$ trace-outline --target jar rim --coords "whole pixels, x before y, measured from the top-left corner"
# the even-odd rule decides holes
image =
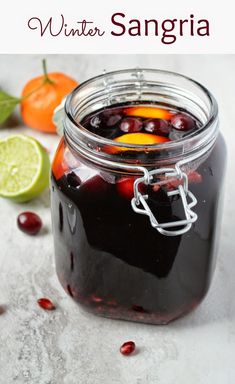
[[[194,141],[195,138],[199,139],[200,143],[208,144],[208,141],[214,138],[218,130],[218,124],[215,123],[218,119],[218,105],[216,100],[212,94],[207,88],[197,81],[185,75],[175,72],[166,70],[149,68],[130,68],[107,72],[91,78],[83,82],[74,89],[67,97],[65,103],[65,138],[69,137],[70,141],[80,141],[76,131],[79,131],[81,140],[81,135],[87,140],[95,140],[98,146],[101,145],[115,147],[128,150],[144,150],[146,147],[152,150],[167,150],[171,151],[180,146],[184,146],[185,143],[189,144]],[[105,81],[108,77],[129,74],[139,74],[137,73],[145,74],[168,75],[178,79],[180,79],[194,85],[196,87],[204,94],[209,102],[209,114],[205,123],[197,130],[179,139],[156,144],[152,144],[148,145],[144,144],[131,144],[122,142],[118,142],[95,134],[86,129],[83,125],[76,121],[73,115],[72,108],[72,100],[77,94],[85,88],[90,86],[100,79]],[[210,129],[213,125],[216,129],[210,130]],[[73,134],[69,134],[72,128]]]

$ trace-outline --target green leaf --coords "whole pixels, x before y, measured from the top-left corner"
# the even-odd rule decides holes
[[[16,106],[20,101],[20,99],[12,96],[3,91],[0,90],[0,124],[4,122],[12,113]]]

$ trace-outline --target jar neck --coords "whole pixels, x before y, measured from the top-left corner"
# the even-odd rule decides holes
[[[206,88],[191,79],[174,73],[163,71],[143,69],[112,72],[92,79],[80,85],[66,100],[64,124],[64,131],[65,139],[69,146],[83,158],[101,167],[110,168],[134,168],[145,167],[149,168],[178,163],[182,161],[189,162],[193,158],[197,158],[212,148],[218,135],[218,107],[214,98]],[[201,128],[185,137],[179,140],[153,145],[136,145],[121,143],[116,142],[93,134],[82,126],[81,122],[87,115],[103,108],[112,106],[122,103],[138,102],[139,104],[149,102],[166,103],[173,108],[183,108],[201,122]],[[107,151],[107,148],[115,148],[116,151]]]

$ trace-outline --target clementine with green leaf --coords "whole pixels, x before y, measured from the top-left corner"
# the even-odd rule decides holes
[[[62,73],[57,72],[51,73],[47,73],[45,62],[43,60],[44,75],[31,79],[25,86],[22,92],[21,101],[21,114],[25,124],[34,129],[45,132],[54,133],[56,132],[56,128],[52,120],[54,109],[61,103],[62,99],[72,91],[78,84],[74,79]]]

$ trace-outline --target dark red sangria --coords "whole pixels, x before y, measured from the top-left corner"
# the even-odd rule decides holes
[[[62,285],[71,297],[93,313],[113,318],[156,324],[165,324],[192,310],[199,304],[208,291],[215,262],[219,230],[226,152],[222,137],[218,134],[217,105],[212,95],[200,85],[182,76],[162,71],[142,70],[141,77],[135,70],[116,72],[97,77],[81,85],[67,99],[64,124],[65,131],[52,165],[52,214],[57,274]],[[179,92],[179,83],[183,88]]]

